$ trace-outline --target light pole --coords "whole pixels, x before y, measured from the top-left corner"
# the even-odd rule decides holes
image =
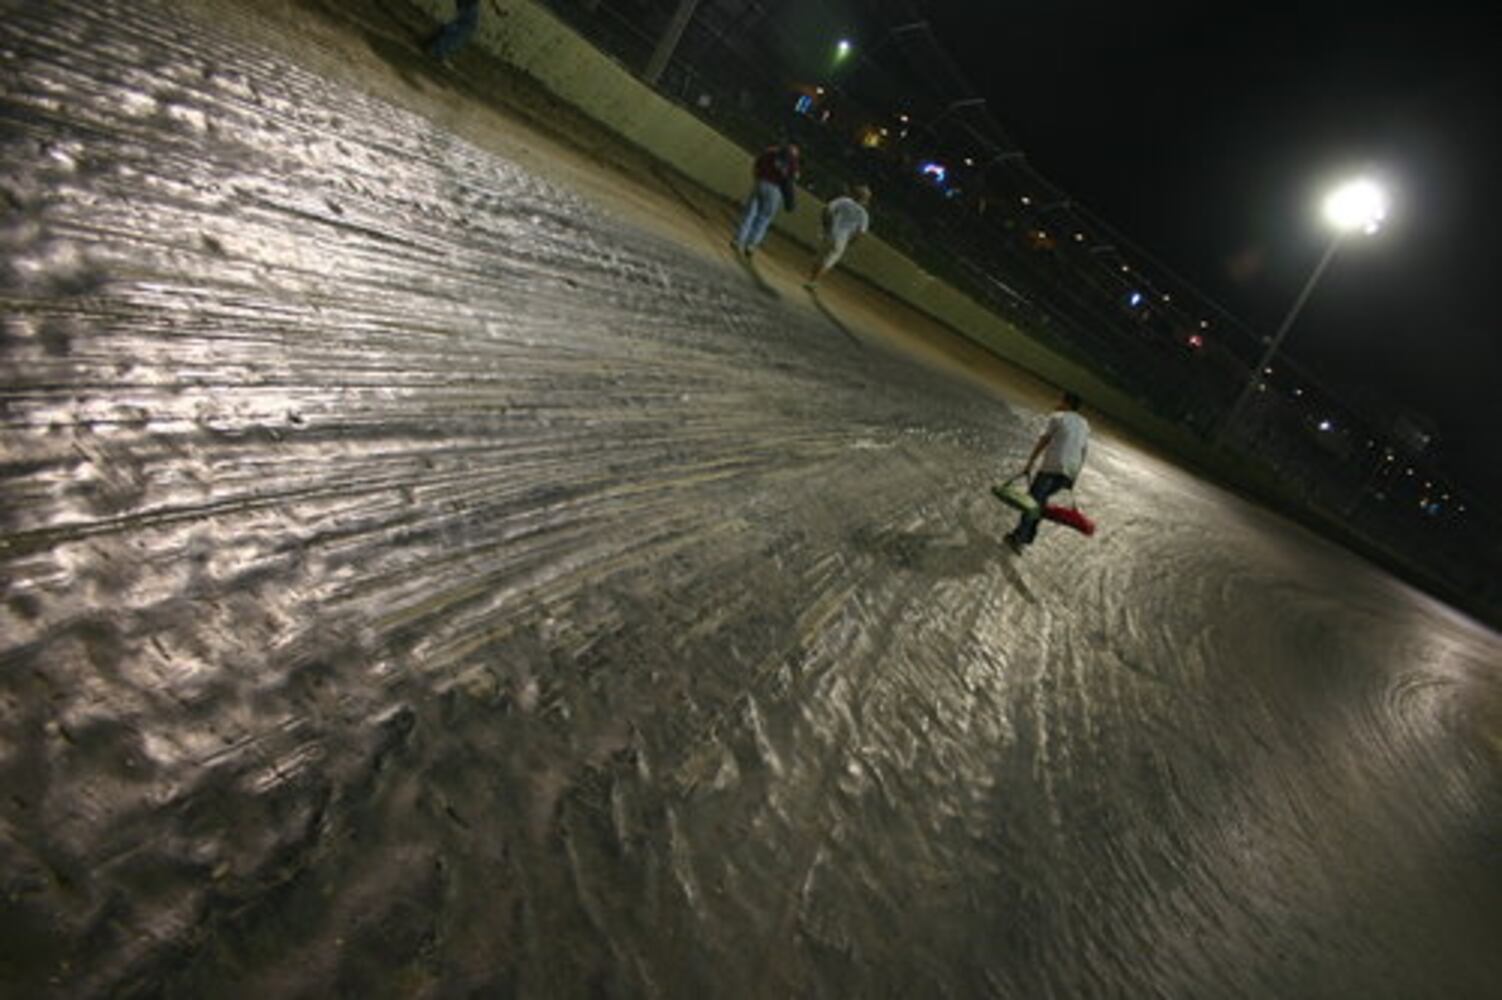
[[[669,63],[697,7],[699,0],[680,0],[669,22],[659,39],[642,77],[650,86],[656,86]]]
[[[1365,177],[1344,183],[1328,195],[1323,205],[1324,215],[1334,233],[1322,256],[1277,330],[1217,432],[1215,445],[1222,444],[1255,391],[1279,348],[1344,239],[1353,233],[1376,234],[1385,219],[1388,205],[1387,196],[1380,186]]]

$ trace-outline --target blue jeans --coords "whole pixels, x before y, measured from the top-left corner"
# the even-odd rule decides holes
[[[468,42],[478,26],[480,10],[480,0],[458,0],[456,16],[444,25],[428,45],[428,54],[435,59],[446,59]]]
[[[746,202],[744,213],[734,242],[742,251],[755,250],[762,243],[773,220],[783,203],[782,192],[778,186],[768,181],[758,180]]]
[[[1042,507],[1053,494],[1073,486],[1070,477],[1057,473],[1041,472],[1033,479],[1029,487],[1029,495]],[[1021,544],[1029,544],[1035,539],[1041,513],[1033,514],[1023,513],[1012,535]]]

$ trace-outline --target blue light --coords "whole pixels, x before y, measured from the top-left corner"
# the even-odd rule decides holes
[[[919,165],[919,172],[937,185],[942,187],[946,181],[948,171],[944,165],[935,161],[925,161]]]
[[[1128,300],[1129,304],[1132,308],[1136,308],[1140,306],[1144,300],[1144,297],[1141,292],[1133,291],[1129,296]]]
[[[800,114],[807,114],[811,109],[813,105],[813,98],[807,95],[802,95],[797,100],[795,104],[795,111]]]

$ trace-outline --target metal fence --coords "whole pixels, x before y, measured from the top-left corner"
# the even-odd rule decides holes
[[[1224,426],[1235,399],[1251,378],[1267,341],[1035,170],[908,0],[865,0],[855,9],[827,0],[543,0],[576,32],[710,125],[752,150],[783,138],[804,148],[803,186],[825,200],[861,182],[877,191],[872,229],[926,269],[1109,380],[1157,414],[1266,464],[1312,509],[1340,520],[1361,536],[1450,587],[1475,607],[1502,608],[1502,516],[1449,480],[1387,422],[1330,392],[1315,375],[1284,358],[1262,374],[1236,426]],[[647,72],[674,19],[688,13],[681,35],[659,74]]]

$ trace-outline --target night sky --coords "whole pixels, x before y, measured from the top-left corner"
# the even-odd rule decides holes
[[[1329,181],[1357,171],[1371,171],[1389,184],[1394,206],[1383,233],[1344,245],[1286,342],[1286,352],[1346,398],[1409,409],[1433,419],[1440,431],[1439,466],[1495,504],[1502,505],[1502,457],[1492,396],[1502,392],[1502,329],[1494,296],[1502,218],[1502,82],[1495,43],[1502,15],[1429,3],[1394,14],[1375,6],[1323,3],[1297,6],[1075,2],[1001,4],[938,0],[921,4],[938,35],[1037,170],[1259,331],[1273,332],[1329,240],[1317,208]]]

